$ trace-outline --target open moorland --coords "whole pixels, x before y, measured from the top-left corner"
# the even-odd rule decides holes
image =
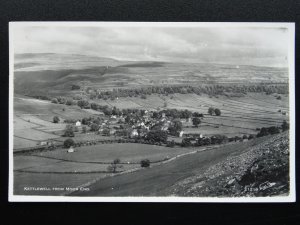
[[[235,155],[241,155],[262,148],[274,138],[289,130],[289,98],[286,69],[248,66],[239,66],[207,64],[177,64],[161,62],[133,62],[77,55],[37,54],[22,54],[15,57],[13,136],[13,147],[14,193],[24,195],[54,195],[125,196],[131,195],[138,196],[174,195],[189,196],[190,188],[198,175]],[[182,187],[187,180],[192,184]],[[282,135],[280,140],[287,139],[287,135]],[[77,190],[81,186],[85,191]]]

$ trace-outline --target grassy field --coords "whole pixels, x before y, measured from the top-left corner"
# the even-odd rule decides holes
[[[77,148],[75,153],[69,154],[66,150],[62,149],[58,149],[54,151],[51,151],[38,153],[38,156],[45,157],[49,157],[55,159],[60,159],[78,162],[98,162],[109,163],[118,158],[124,163],[134,163],[139,164],[141,159],[148,159],[152,162],[163,160],[174,156],[180,154],[195,150],[192,148],[171,148],[160,146],[149,145],[132,143],[124,143],[122,144],[101,144],[93,146],[85,146]]]

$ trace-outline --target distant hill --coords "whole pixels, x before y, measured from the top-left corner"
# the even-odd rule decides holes
[[[199,63],[183,63],[132,61],[123,61],[107,58],[74,54],[34,53],[27,53],[25,54],[16,54],[14,60],[14,87],[16,93],[28,93],[35,92],[52,94],[61,94],[68,93],[71,89],[71,85],[76,84],[85,87],[94,87],[102,89],[110,89],[118,87],[133,87],[145,85],[152,85],[195,84],[199,83],[240,82],[288,82],[288,70],[284,68],[258,67],[252,66],[211,64]]]

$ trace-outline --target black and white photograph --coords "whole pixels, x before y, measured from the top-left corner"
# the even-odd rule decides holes
[[[132,202],[295,202],[295,103],[294,76],[295,32],[294,23],[245,23],[159,22],[10,22],[9,29],[10,96],[9,165],[9,201],[67,201]]]

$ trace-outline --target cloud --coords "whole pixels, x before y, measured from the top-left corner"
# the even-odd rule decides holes
[[[43,26],[26,26],[14,28],[14,48],[16,53],[34,53],[45,52],[62,53],[83,54],[121,59],[138,60],[152,60],[188,62],[208,62],[219,63],[242,64],[264,65],[269,66],[279,66],[286,65],[288,38],[288,34],[285,29],[267,28],[256,28],[192,27],[127,27],[123,26],[117,27],[105,27]]]

